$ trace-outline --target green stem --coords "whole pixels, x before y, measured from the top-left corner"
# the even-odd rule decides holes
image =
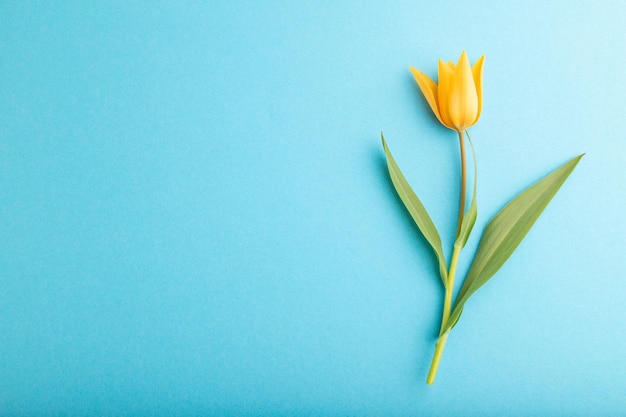
[[[443,332],[449,318],[451,312],[452,302],[453,289],[457,265],[460,252],[462,248],[460,244],[455,244],[449,269],[448,280],[448,285],[445,292],[444,304],[442,318],[440,333]]]
[[[436,343],[436,347],[431,366],[428,376],[427,380],[427,384],[432,385],[434,382],[439,364],[447,339],[449,333],[448,333],[440,337]]]
[[[450,316],[452,301],[453,286],[459,256],[461,248],[461,244],[456,244],[455,243],[448,276],[448,284],[446,288],[440,333],[444,329]],[[433,384],[436,376],[439,364],[449,333],[449,331],[444,334],[440,334],[439,338],[436,344],[435,350],[427,380],[427,384]]]
[[[433,384],[437,373],[438,368],[449,333],[449,331],[444,334],[440,334],[446,326],[451,312],[454,283],[459,255],[462,248],[461,244],[455,242],[449,269],[447,285],[446,286],[440,333],[439,339],[436,344],[435,350],[427,380],[427,384]],[[456,238],[458,238],[460,234],[465,210],[466,178],[465,149],[463,132],[459,132],[461,167],[461,181],[459,203],[459,209]]]
[[[460,188],[459,209],[456,238],[460,235],[462,223],[464,215],[466,203],[465,199],[466,191],[466,172],[464,136],[463,132],[458,132],[459,134],[460,155],[461,165],[461,181]]]

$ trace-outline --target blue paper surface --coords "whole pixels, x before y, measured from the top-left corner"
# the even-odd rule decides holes
[[[621,131],[626,105],[625,5],[614,1],[344,2],[235,1],[184,2],[4,2],[0,7],[0,356],[0,415],[176,415],[445,416],[618,415],[626,413],[625,237],[626,233],[626,139]],[[455,230],[459,174],[456,134],[438,124],[407,68],[411,65],[436,78],[437,59],[456,61],[463,49],[473,61],[485,53],[483,115],[471,132],[478,158],[478,222],[459,264],[466,271],[484,225],[511,197],[573,156],[587,154],[505,267],[471,299],[448,342],[434,387],[425,384],[439,324],[443,295],[434,258],[389,182],[380,137],[382,130],[400,167],[438,226],[448,258]]]

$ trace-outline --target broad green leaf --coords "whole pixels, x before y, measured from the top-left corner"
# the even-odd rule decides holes
[[[472,200],[469,208],[464,215],[459,235],[455,243],[460,244],[462,249],[464,247],[469,237],[476,220],[477,216],[476,190],[477,186],[477,168],[475,152],[472,142],[468,135],[469,142],[471,147],[473,157],[474,169]]]
[[[472,294],[488,281],[500,268],[511,255],[526,235],[540,215],[568,177],[584,154],[572,159],[521,193],[503,208],[490,222],[485,229],[475,256],[459,294],[452,313],[446,327],[442,330],[442,334],[449,330],[457,323],[466,302]]]
[[[421,232],[434,251],[438,261],[440,274],[444,287],[447,287],[447,267],[444,255],[440,236],[431,218],[425,208],[408,183],[394,159],[387,145],[383,134],[381,134],[383,145],[387,160],[387,165],[392,182],[398,194]]]

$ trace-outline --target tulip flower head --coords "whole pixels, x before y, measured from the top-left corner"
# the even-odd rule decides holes
[[[479,58],[471,68],[467,55],[464,50],[456,66],[451,62],[446,63],[439,60],[438,72],[439,84],[417,69],[410,67],[412,73],[427,101],[437,118],[442,124],[450,129],[461,132],[474,125],[480,117],[482,106],[482,83],[484,55]]]

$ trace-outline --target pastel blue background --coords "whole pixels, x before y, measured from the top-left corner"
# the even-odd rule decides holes
[[[626,76],[624,3],[617,1],[402,2],[362,1],[211,1],[179,2],[4,1],[0,11],[0,416],[94,415],[373,416],[617,415],[626,413],[626,275],[626,173]],[[465,271],[485,223],[510,197],[578,153],[588,153],[512,258],[469,303],[447,346],[434,387],[424,384],[439,323],[443,294],[432,255],[389,184],[379,135],[382,129],[397,160],[439,227],[448,256],[455,225],[459,168],[456,136],[436,121],[407,69],[411,64],[435,77],[437,58],[456,60],[464,48],[472,62],[485,53],[484,113],[472,132],[479,168],[479,216],[475,232],[462,256],[461,271]]]

